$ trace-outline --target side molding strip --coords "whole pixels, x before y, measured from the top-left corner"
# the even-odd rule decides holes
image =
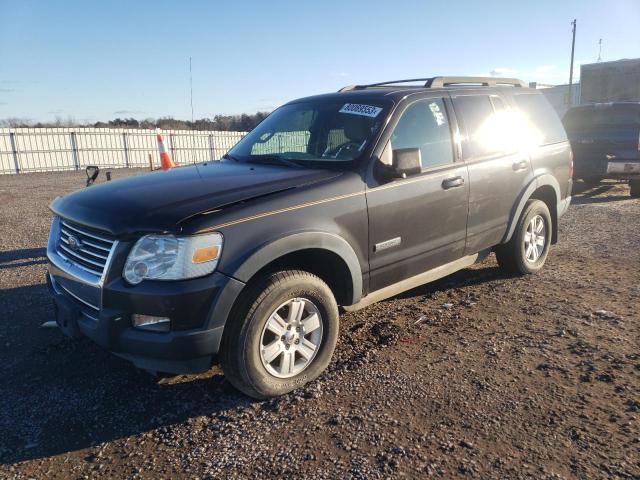
[[[487,257],[483,252],[463,257],[459,259],[388,286],[376,291],[372,292],[355,304],[348,306],[343,306],[344,310],[350,312],[359,310],[368,306],[374,303],[388,298],[421,285],[437,280],[469,266]]]
[[[377,252],[400,245],[401,243],[401,237],[397,237],[378,243],[374,245],[374,252]]]

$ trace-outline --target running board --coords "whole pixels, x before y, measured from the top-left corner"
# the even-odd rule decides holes
[[[409,278],[370,293],[355,304],[341,307],[346,311],[351,312],[359,310],[379,301],[386,299],[408,290],[442,278],[462,269],[469,267],[475,263],[483,261],[489,254],[490,250],[485,251],[464,257]]]

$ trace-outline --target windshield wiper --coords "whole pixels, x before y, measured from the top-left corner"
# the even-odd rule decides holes
[[[228,159],[233,161],[240,162],[240,158],[232,154],[227,153],[222,156],[223,159]]]
[[[266,163],[279,164],[291,167],[298,168],[305,168],[301,164],[291,160],[275,155],[260,155],[251,157],[246,161],[250,162],[261,163]],[[260,161],[264,159],[264,162]]]

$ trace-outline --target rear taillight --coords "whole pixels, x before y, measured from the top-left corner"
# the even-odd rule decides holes
[[[640,133],[639,131],[638,142],[638,152],[640,152]]]

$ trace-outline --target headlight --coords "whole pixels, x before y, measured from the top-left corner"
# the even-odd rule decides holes
[[[166,280],[180,280],[204,276],[214,271],[217,265],[222,250],[223,238],[219,232],[201,235],[179,237],[171,235],[147,235],[139,239],[129,253],[123,272],[124,278],[131,284],[139,284],[143,279]]]

